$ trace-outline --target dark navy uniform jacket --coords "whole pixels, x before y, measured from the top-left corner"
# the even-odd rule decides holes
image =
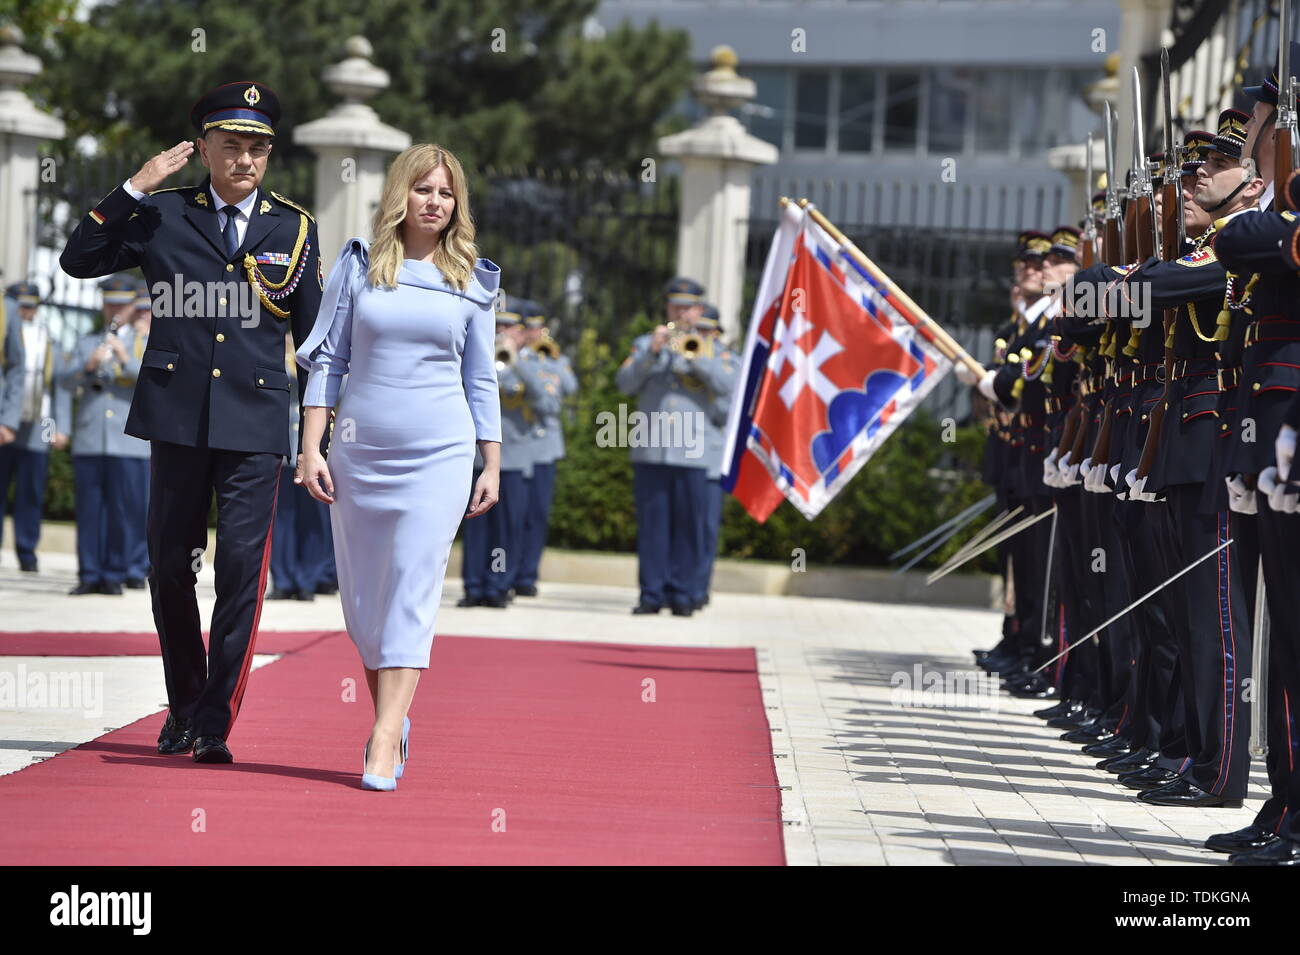
[[[160,190],[138,201],[120,185],[77,225],[60,259],[64,271],[78,278],[91,278],[139,266],[150,286],[154,316],[125,431],[132,436],[196,447],[290,455],[290,383],[284,360],[284,334],[288,326],[296,346],[305,342],[316,320],[323,286],[315,221],[303,209],[259,186],[242,243],[235,255],[227,257],[209,180],[200,186]],[[300,385],[305,384],[306,370],[298,369]],[[255,303],[255,313],[239,306]]]
[[[1231,444],[1224,473],[1256,474],[1274,463],[1273,442],[1300,388],[1300,277],[1285,256],[1295,229],[1294,213],[1249,212],[1232,218],[1219,229],[1213,244],[1220,260],[1234,276],[1234,298],[1240,296],[1254,274],[1258,275],[1245,310],[1230,310],[1234,326],[1226,361],[1240,360],[1242,383],[1238,386],[1236,423],[1228,429]],[[1243,427],[1249,420],[1254,427]]]

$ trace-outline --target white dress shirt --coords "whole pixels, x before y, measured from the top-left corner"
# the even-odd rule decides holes
[[[236,215],[236,227],[239,243],[242,246],[253,207],[258,197],[259,190],[255,189],[244,200],[235,204],[238,211]],[[218,229],[223,232],[226,224],[226,216],[223,210],[227,203],[218,196],[210,186],[209,193],[213,207],[217,211]],[[137,190],[132,187],[129,178],[123,183],[123,188],[138,201],[145,198],[146,194]]]

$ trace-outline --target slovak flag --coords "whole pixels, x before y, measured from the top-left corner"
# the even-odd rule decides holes
[[[730,411],[722,468],[722,484],[758,522],[764,522],[784,497],[812,521],[949,370],[951,363],[906,320],[911,311],[887,280],[878,280],[794,202],[785,208],[765,266],[751,318],[737,389]]]

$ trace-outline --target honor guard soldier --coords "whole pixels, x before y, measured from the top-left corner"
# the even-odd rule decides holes
[[[536,597],[540,561],[547,540],[557,464],[565,455],[564,437],[559,404],[552,412],[543,414],[536,430],[538,434],[534,449],[533,476],[528,481],[528,501],[524,521],[525,551],[521,558],[513,589],[515,596]],[[536,303],[530,303],[532,313],[525,316],[526,350],[521,353],[537,363],[547,393],[562,402],[577,393],[577,381],[567,356],[562,355],[547,330],[545,317]]]
[[[708,468],[703,424],[713,397],[706,383],[693,373],[687,353],[701,341],[692,329],[703,308],[703,287],[687,277],[673,278],[666,287],[665,321],[651,333],[638,337],[615,377],[620,391],[638,399],[638,412],[647,426],[633,431],[629,441],[634,474],[633,488],[637,519],[639,601],[633,614],[656,614],[668,605],[676,616],[689,616],[693,613],[704,537]]]
[[[704,533],[700,567],[694,598],[694,609],[699,610],[708,604],[711,581],[717,550],[723,511],[724,493],[721,483],[721,463],[731,402],[739,369],[739,358],[722,340],[718,309],[714,305],[705,303],[694,327],[702,343],[694,359],[696,374],[708,378],[713,396],[705,419],[707,470],[706,493],[704,504]]]
[[[503,308],[496,312],[497,340],[497,374],[500,393],[502,430],[499,501],[485,517],[482,527],[475,519],[463,522],[463,573],[466,595],[458,605],[505,608],[525,551],[524,522],[528,503],[528,479],[532,477],[537,446],[536,431],[545,416],[558,414],[560,404],[558,393],[548,392],[535,353],[526,355],[524,313],[532,311],[540,314],[540,309],[523,299],[505,295]],[[476,456],[475,481],[482,461]]]
[[[159,740],[160,753],[192,752],[198,762],[229,762],[233,758],[226,744],[241,705],[250,669],[265,585],[279,476],[290,447],[290,385],[284,362],[284,335],[290,331],[296,345],[305,342],[318,315],[322,286],[316,223],[303,208],[262,186],[281,110],[277,95],[262,83],[244,81],[221,85],[199,98],[189,115],[199,137],[158,154],[90,211],[74,230],[60,259],[65,272],[82,279],[139,266],[153,293],[153,324],[126,426],[127,434],[152,442],[152,464],[148,532],[154,619],[161,643],[170,711]],[[214,492],[217,500],[216,593],[208,650],[204,646],[195,592],[195,557],[207,547],[206,517]],[[209,176],[200,185],[159,188],[185,166],[196,145]]]
[[[71,449],[74,477],[79,584],[69,593],[121,595],[130,570],[128,550],[133,537],[129,528],[148,480],[150,445],[127,431],[133,395],[145,351],[144,344],[133,328],[137,281],[121,273],[101,282],[102,316],[97,328],[78,341],[64,370],[62,385],[73,393],[76,405]]]
[[[13,509],[14,545],[21,571],[38,571],[37,555],[46,488],[50,450],[68,446],[71,417],[70,393],[59,385],[63,357],[45,321],[39,315],[40,292],[33,282],[20,282],[7,287],[0,311],[0,342],[17,332],[21,342],[24,367],[19,394],[16,440],[0,445],[0,525],[2,529],[10,484],[15,484]],[[0,387],[18,386],[21,376],[15,375]],[[5,421],[5,412],[0,409],[0,422]],[[6,399],[0,397],[0,408]]]

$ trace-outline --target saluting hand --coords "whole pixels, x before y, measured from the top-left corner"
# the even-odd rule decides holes
[[[185,140],[167,150],[161,152],[145,163],[138,172],[131,177],[131,186],[139,192],[149,193],[159,188],[166,178],[184,167],[194,150],[193,141]]]

